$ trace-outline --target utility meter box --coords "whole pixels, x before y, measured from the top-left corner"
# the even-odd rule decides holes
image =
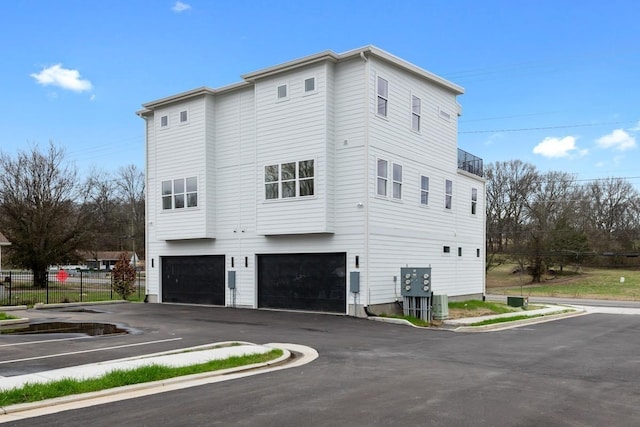
[[[402,267],[401,270],[401,278],[400,282],[401,288],[401,295],[407,297],[431,297],[432,293],[431,282],[431,268],[424,268]]]

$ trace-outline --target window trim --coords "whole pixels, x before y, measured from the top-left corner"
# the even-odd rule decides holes
[[[471,188],[471,215],[476,216],[477,214],[478,194],[477,188]]]
[[[383,118],[387,118],[389,114],[389,80],[377,74],[376,79],[376,98],[375,111],[377,116]],[[380,92],[380,80],[383,80],[386,84],[386,94],[382,95]],[[384,114],[380,112],[380,99],[384,100]]]
[[[410,107],[411,119],[411,123],[410,123],[412,131],[419,133],[421,132],[422,116],[421,98],[415,95],[416,94],[411,94],[411,102]],[[414,99],[418,101],[417,112],[416,112],[414,103]],[[414,125],[414,118],[417,118],[417,129]]]
[[[280,83],[276,85],[276,102],[283,102],[289,100],[290,92],[289,83],[287,82],[283,82],[285,83]],[[279,91],[281,87],[285,87],[285,96],[281,97]]]
[[[199,187],[199,178],[197,175],[191,176],[160,180],[160,202],[161,212],[180,211],[197,209],[200,205],[198,194],[200,192]],[[195,178],[195,191],[188,191],[188,180],[190,180]],[[183,196],[183,206],[179,207],[176,207],[176,196]],[[176,182],[182,181],[183,191],[176,193]],[[190,207],[190,195],[195,195],[196,204]],[[170,183],[170,192],[165,193],[165,183]],[[165,200],[167,199],[171,201],[171,207],[165,207]]]
[[[429,194],[430,180],[429,176],[420,174],[420,184],[419,182],[420,189],[420,206],[424,207],[428,207],[429,205]],[[426,190],[423,186],[423,178],[426,178]],[[423,202],[423,194],[426,194],[426,203]]]
[[[449,211],[453,211],[453,196],[454,192],[453,187],[453,180],[447,179],[445,179],[444,188],[444,206],[445,210]],[[447,183],[451,183],[451,192],[447,194]],[[450,202],[451,203],[447,204],[448,197]]]
[[[314,75],[307,77],[303,79],[303,83],[302,83],[304,95],[302,96],[312,95],[316,93],[317,93],[318,89],[317,88],[317,84],[318,78]],[[314,88],[311,90],[307,90],[306,85],[306,81],[313,79],[314,84]]]
[[[263,177],[263,202],[272,202],[290,200],[308,199],[317,197],[317,158],[309,158],[303,160],[287,161],[276,163],[265,164],[262,169]],[[313,175],[309,176],[301,177],[300,170],[300,163],[313,161]],[[282,166],[287,165],[292,163],[295,164],[294,177],[289,179],[283,179],[282,170]],[[312,194],[305,195],[301,195],[302,182],[312,181]],[[267,181],[267,167],[277,167],[277,179],[273,181]],[[290,196],[284,197],[284,189],[283,184],[294,182],[294,195]],[[267,198],[267,186],[276,184],[276,197],[272,198]]]

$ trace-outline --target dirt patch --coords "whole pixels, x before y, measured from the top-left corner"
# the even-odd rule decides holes
[[[451,309],[450,307],[448,319],[456,319],[463,318],[476,317],[497,314],[489,309],[478,309],[474,310],[464,309]]]

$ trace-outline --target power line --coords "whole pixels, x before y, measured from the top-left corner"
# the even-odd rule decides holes
[[[613,125],[635,123],[635,121],[620,121],[616,122],[607,122],[597,123],[581,124],[565,125],[553,126],[541,127],[521,128],[509,129],[487,130],[458,131],[458,134],[469,134],[492,133],[515,132],[529,131],[542,130],[557,129],[572,128],[585,127],[608,126]]]

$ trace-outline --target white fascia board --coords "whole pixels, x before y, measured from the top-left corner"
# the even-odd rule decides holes
[[[332,51],[326,51],[290,61],[274,66],[266,68],[253,72],[242,75],[240,76],[246,81],[252,82],[262,78],[268,77],[272,75],[277,74],[320,62],[327,61],[337,62],[339,56]]]

